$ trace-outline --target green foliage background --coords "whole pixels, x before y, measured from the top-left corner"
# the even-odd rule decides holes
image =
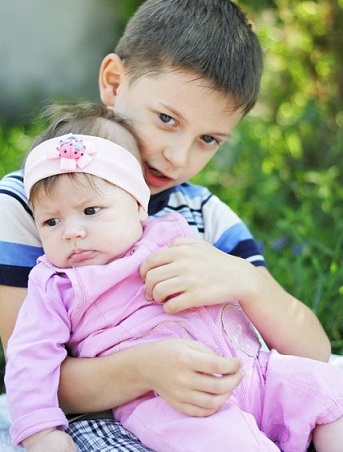
[[[218,189],[221,196],[227,199],[248,223],[255,235],[263,241],[265,248],[264,253],[274,276],[296,296],[308,304],[318,315],[330,337],[333,349],[337,353],[343,353],[343,281],[342,258],[343,226],[343,163],[342,159],[343,143],[343,55],[342,50],[343,3],[331,0],[301,2],[293,0],[276,0],[272,2],[265,1],[265,8],[261,9],[261,2],[251,13],[265,52],[265,66],[260,102],[249,117],[244,119],[238,128],[235,138],[238,142],[237,146],[229,144],[229,149],[218,157],[219,162],[214,162],[214,168],[224,166],[220,160],[234,154],[229,171]],[[240,2],[248,8],[251,2]]]
[[[343,354],[343,260],[342,256],[343,234],[343,131],[343,0],[300,1],[296,0],[262,0],[258,2],[237,1],[254,23],[265,53],[265,67],[259,103],[239,125],[230,140],[201,174],[193,181],[207,186],[227,202],[248,224],[256,239],[260,241],[271,272],[283,286],[313,309],[318,316],[330,338],[334,353]],[[32,123],[0,127],[0,176],[18,167],[33,138],[42,128],[42,124],[32,121]],[[126,0],[120,3],[123,24],[142,1]]]
[[[208,186],[231,205],[249,225],[256,238],[261,240],[270,271],[283,286],[313,309],[320,319],[331,340],[333,352],[343,354],[343,277],[342,260],[343,224],[343,131],[343,36],[341,32],[343,25],[343,2],[330,0],[301,2],[294,0],[263,1],[265,2],[239,2],[254,22],[265,52],[265,67],[259,104],[237,128],[232,139],[195,181]]]

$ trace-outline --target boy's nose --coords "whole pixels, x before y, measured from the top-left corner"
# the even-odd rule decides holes
[[[188,161],[189,153],[190,153],[191,145],[187,143],[180,143],[176,142],[166,147],[163,154],[165,159],[175,168],[183,168],[187,165]]]

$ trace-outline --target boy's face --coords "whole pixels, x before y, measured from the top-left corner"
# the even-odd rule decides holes
[[[141,155],[144,166],[146,180],[153,194],[157,193],[188,180],[202,170],[218,149],[229,137],[233,129],[242,117],[242,112],[232,110],[233,102],[222,94],[209,88],[204,81],[191,72],[167,71],[158,75],[144,75],[131,83],[123,65],[115,87],[112,86],[112,96],[105,95],[105,89],[111,88],[107,70],[112,67],[109,63],[100,73],[100,88],[102,100],[120,114],[132,120],[135,131],[141,142]]]
[[[68,268],[94,264],[101,265],[123,256],[142,236],[142,223],[147,217],[146,213],[132,196],[125,191],[99,178],[94,178],[94,186],[80,173],[76,181],[64,176],[58,179],[49,196],[41,189],[38,193],[33,205],[35,220],[45,253],[50,261],[59,268]]]

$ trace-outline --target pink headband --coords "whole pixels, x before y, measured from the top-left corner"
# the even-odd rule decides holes
[[[101,178],[123,189],[133,196],[143,208],[147,211],[150,195],[150,191],[145,181],[140,163],[129,151],[109,140],[93,136],[73,134],[68,134],[42,142],[30,152],[25,163],[24,182],[25,189],[28,197],[34,183],[53,175],[72,173],[87,173]]]

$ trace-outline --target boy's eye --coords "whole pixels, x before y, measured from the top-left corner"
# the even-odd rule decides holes
[[[88,207],[84,209],[84,214],[87,215],[93,215],[100,211],[100,207]]]
[[[47,220],[43,223],[50,227],[56,226],[59,222],[60,220],[56,218],[52,218]]]
[[[219,145],[220,144],[217,139],[216,139],[213,137],[209,135],[202,135],[202,137],[201,137],[203,141],[207,144],[211,144],[215,143]]]
[[[167,114],[163,113],[159,113],[159,117],[162,122],[166,124],[170,124],[173,123],[174,125],[175,121],[174,118]]]

